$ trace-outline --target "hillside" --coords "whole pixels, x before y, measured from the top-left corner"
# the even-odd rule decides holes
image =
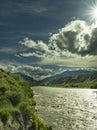
[[[5,70],[0,69],[0,130],[51,130],[51,128],[47,128],[43,123],[37,116],[35,112],[35,104],[36,104],[33,97],[33,92],[28,85],[29,85],[26,80],[25,82],[24,79],[20,76],[15,74],[11,74],[4,71]]]
[[[39,81],[34,80],[33,78],[25,74],[18,72],[20,73],[13,73],[16,75],[20,75],[23,79],[29,83],[29,86],[36,86],[41,85],[41,82]]]
[[[70,70],[65,71],[60,74],[58,74],[54,76],[47,78],[46,78],[41,82],[48,83],[49,83],[56,79],[63,78],[67,77],[65,78],[70,77],[72,77],[84,74],[88,74],[92,72],[93,71],[86,70],[82,70],[78,69],[80,70],[74,70],[70,71]]]
[[[93,72],[89,73],[85,74],[87,73],[83,74],[81,74],[73,76],[68,76],[56,77],[49,81],[48,84],[49,85],[62,85],[67,86],[67,85],[71,87],[73,86],[74,88],[74,86],[77,87],[85,86],[83,87],[87,86],[86,87],[96,88],[97,78],[97,72]]]

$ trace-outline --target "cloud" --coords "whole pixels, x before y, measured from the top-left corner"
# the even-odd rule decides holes
[[[36,42],[33,40],[31,40],[27,38],[23,39],[25,40],[19,42],[20,44],[25,46],[29,48],[31,48],[42,51],[48,51],[48,46],[46,45],[47,44],[42,41],[43,40],[39,40]]]
[[[45,56],[43,55],[38,53],[32,52],[33,53],[29,52],[27,53],[22,53],[16,56],[28,57],[34,57],[32,56],[39,58],[43,58]]]
[[[42,65],[55,65],[62,66],[77,67],[82,67],[80,68],[84,67],[82,68],[89,67],[96,67],[97,65],[97,56],[86,56],[84,57],[76,55],[72,58],[63,58],[57,57],[49,58],[45,58],[39,63]]]
[[[18,42],[22,45],[27,47],[31,49],[30,52],[25,52],[20,54],[20,56],[27,57],[32,56],[36,57],[41,58],[39,64],[45,65],[49,64],[50,65],[54,64],[61,65],[76,66],[80,67],[85,66],[97,66],[95,61],[97,57],[97,28],[92,25],[88,25],[85,21],[78,20],[74,20],[67,24],[64,28],[60,29],[59,30],[57,33],[53,34],[50,37],[48,43],[44,43],[44,42],[40,40],[36,42],[35,41],[28,38],[26,38],[22,41]]]
[[[23,52],[17,55],[17,56],[28,57],[32,57],[43,58],[47,56],[48,56],[51,51],[50,49],[49,51],[49,46],[41,40],[38,40],[36,43],[34,40],[27,38],[26,37],[23,41],[19,41],[20,44],[28,48],[29,51]]]
[[[90,43],[87,50],[87,53],[91,55],[97,55],[97,28],[94,28],[92,32],[92,37],[91,35]]]
[[[68,51],[74,54],[75,53],[82,55],[83,55],[83,52],[86,51],[88,46],[91,35],[91,30],[89,26],[83,21],[78,20],[74,20],[76,21],[73,21],[66,25],[64,28],[60,29],[58,33],[52,35],[49,41],[50,41],[51,44],[55,44],[57,45],[57,49],[58,48],[62,51]]]
[[[74,20],[76,21],[73,21],[66,25],[64,28],[60,29],[58,33],[54,34],[50,37],[49,41],[52,46],[55,46],[62,51],[68,51],[73,54],[77,54],[82,56],[89,55],[97,55],[97,28],[93,28],[92,25],[90,26],[84,21],[78,20]]]
[[[45,69],[41,67],[37,66],[25,65],[19,64],[15,64],[15,65],[11,63],[7,64],[9,65],[0,65],[0,68],[2,68],[7,71],[14,73],[16,73],[20,72],[31,77],[36,80],[41,80],[47,77],[49,77],[53,75],[54,74],[52,69]]]
[[[19,71],[20,71],[25,74],[29,75],[29,76],[34,78],[36,80],[41,80],[47,77],[49,77],[53,75],[53,70],[51,69],[43,69],[42,67],[38,67],[26,65],[22,67],[19,67]]]
[[[65,54],[69,52],[73,54],[78,54],[84,56],[84,55],[88,55],[90,53],[91,56],[92,52],[90,52],[90,50],[93,51],[89,48],[91,48],[93,40],[92,40],[94,37],[95,36],[95,41],[96,39],[96,34],[95,32],[96,28],[94,28],[94,30],[91,27],[87,25],[87,23],[83,21],[78,20],[74,20],[76,21],[73,21],[66,25],[64,28],[60,29],[58,33],[52,35],[49,39],[49,43],[47,44],[42,41],[41,40],[36,42],[33,40],[26,38],[25,37],[24,41],[20,41],[21,44],[27,46],[27,47],[35,49],[40,51],[44,51],[50,55],[60,56],[60,54]],[[93,32],[93,30],[94,31],[94,35]],[[92,36],[93,34],[93,38]]]
[[[38,40],[36,43],[34,40],[28,38],[24,38],[24,40],[23,41],[19,41],[20,44],[28,48],[29,49],[30,49],[29,53],[28,51],[23,53],[20,53],[19,56],[26,57],[32,57],[30,56],[34,57],[33,56],[40,58],[49,57],[56,56],[60,56],[61,51],[60,53],[56,51],[59,51],[56,49],[55,51],[54,45],[53,47],[49,45],[51,44],[44,43],[42,40]]]

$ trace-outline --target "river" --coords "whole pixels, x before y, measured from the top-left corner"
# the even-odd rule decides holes
[[[34,90],[35,98],[37,105],[36,104],[37,113],[44,122],[48,125],[52,126],[53,128],[53,130],[97,130],[97,103],[96,90],[90,89],[72,89],[60,88],[42,87],[33,87],[35,88],[31,88]]]

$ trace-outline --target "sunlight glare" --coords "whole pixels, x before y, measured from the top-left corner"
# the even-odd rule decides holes
[[[95,2],[90,5],[92,6],[89,6],[88,14],[90,17],[90,21],[95,22],[93,23],[97,22],[97,1],[95,1]]]
[[[93,12],[93,16],[96,21],[97,19],[97,8],[94,8]]]

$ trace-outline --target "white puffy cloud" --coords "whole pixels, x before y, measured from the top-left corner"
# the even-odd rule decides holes
[[[20,56],[25,57],[32,57],[33,56],[39,58],[43,58],[44,56],[45,55],[33,52],[32,53],[30,52],[26,53],[22,53],[18,55]]]
[[[29,48],[31,48],[42,51],[48,51],[48,46],[46,45],[47,44],[42,41],[43,40],[39,40],[36,42],[33,40],[31,40],[27,38],[23,39],[25,40],[18,42],[25,46]]]

